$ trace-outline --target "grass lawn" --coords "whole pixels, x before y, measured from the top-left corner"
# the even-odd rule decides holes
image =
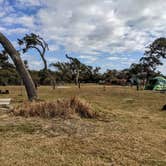
[[[15,117],[1,110],[0,113],[0,166],[10,166],[14,165],[25,166],[33,165],[50,166],[60,165],[73,166],[83,165],[86,166],[90,165],[94,166],[129,165],[133,166],[138,165],[166,166],[166,112],[160,110],[166,102],[166,94],[147,91],[141,91],[137,92],[135,88],[123,87],[106,87],[106,91],[103,91],[103,86],[91,85],[83,85],[80,90],[73,86],[69,86],[69,88],[58,88],[53,91],[50,87],[39,87],[38,92],[40,99],[45,100],[54,101],[60,98],[69,98],[75,96],[77,96],[84,99],[91,104],[93,110],[99,112],[100,117],[96,119],[82,119],[78,117],[74,117],[70,119],[63,119],[57,118],[53,119],[31,118]],[[5,87],[5,88],[10,90],[10,95],[0,95],[0,98],[12,97],[12,105],[17,105],[26,100],[26,95],[23,87],[21,96],[21,87],[10,87]],[[5,89],[2,86],[0,89]]]

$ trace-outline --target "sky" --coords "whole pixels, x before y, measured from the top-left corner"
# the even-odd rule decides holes
[[[0,0],[0,31],[6,35],[18,50],[17,39],[22,38],[24,35],[32,32],[38,34],[45,39],[45,40],[49,45],[49,52],[46,53],[46,58],[49,63],[55,63],[58,61],[66,61],[65,54],[78,58],[82,62],[88,65],[96,66],[100,66],[104,72],[107,69],[116,69],[121,70],[128,67],[133,63],[138,63],[139,59],[144,55],[145,48],[157,38],[162,37],[166,37],[166,0]],[[22,56],[22,58],[28,60],[29,68],[38,70],[42,69],[43,64],[38,54],[33,50],[32,50]],[[163,66],[159,67],[159,70],[166,75],[166,60]]]

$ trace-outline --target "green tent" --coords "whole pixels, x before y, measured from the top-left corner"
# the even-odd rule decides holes
[[[147,90],[163,91],[166,91],[166,79],[163,77],[159,76],[151,79],[150,80],[148,84],[145,88]]]

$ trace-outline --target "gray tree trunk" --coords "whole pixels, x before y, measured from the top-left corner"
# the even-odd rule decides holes
[[[4,48],[5,50],[9,55],[13,61],[16,67],[16,69],[23,81],[29,100],[32,100],[30,101],[37,99],[37,93],[35,87],[35,86],[31,77],[29,73],[25,67],[24,63],[23,63],[19,53],[13,46],[9,40],[0,32],[0,43]]]
[[[79,89],[80,87],[80,83],[79,78],[80,72],[79,74],[79,69],[77,69],[76,78],[76,84],[78,87]]]

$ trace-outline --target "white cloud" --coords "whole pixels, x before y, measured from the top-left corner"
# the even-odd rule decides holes
[[[67,0],[60,0],[56,1],[50,0],[46,2],[48,7],[40,10],[38,17],[41,23],[41,29],[46,36],[60,44],[64,45],[65,49],[69,51],[73,51],[83,53],[92,52],[96,52],[93,50],[101,50],[107,52],[122,52],[142,51],[147,43],[152,40],[152,36],[148,35],[151,33],[156,37],[159,35],[157,31],[165,31],[163,26],[161,26],[162,22],[165,17],[161,14],[165,13],[163,9],[159,16],[155,11],[161,11],[160,3],[165,1],[161,0],[160,2],[146,1],[130,0],[124,1],[120,0],[116,1],[103,1],[95,0],[89,1],[77,0],[70,2]],[[150,28],[154,25],[154,29]],[[148,23],[150,26],[149,28]]]
[[[163,60],[163,65],[158,67],[158,70],[166,75],[166,60]]]
[[[93,55],[94,56],[86,55],[81,55],[79,58],[86,60],[87,63],[93,63],[99,58],[97,56]]]
[[[44,65],[43,64],[43,63],[41,59],[38,59],[40,58],[34,55],[30,55],[27,53],[28,54],[21,55],[22,59],[24,60],[28,60],[28,64],[29,68],[33,70],[34,68],[34,70],[38,69],[42,69]]]
[[[26,7],[39,6],[41,5],[42,0],[16,0],[16,5],[22,7]]]
[[[14,29],[9,29],[5,32],[10,35],[11,34],[22,34],[23,35],[28,32],[28,29],[24,28],[12,28]],[[0,31],[1,31],[1,30],[0,29]]]
[[[49,44],[49,51],[55,52],[55,51],[59,50],[59,49],[58,45],[53,44]]]
[[[0,14],[0,18],[2,18],[6,16],[11,12],[13,12],[13,8],[9,3],[8,1],[4,0],[0,0],[0,9],[1,13]]]
[[[21,26],[26,27],[30,29],[32,29],[35,25],[35,20],[33,16],[29,16],[25,15],[19,16],[15,14],[12,14],[12,15],[5,17],[1,20],[4,24],[4,25],[9,26],[20,25],[21,28]]]
[[[6,12],[0,14],[2,25],[1,23],[0,30],[4,31],[6,27],[5,26],[19,25],[22,27],[10,29],[8,33],[12,34],[17,33],[20,29],[20,33],[24,33],[25,30],[39,33],[42,37],[51,42],[50,51],[56,51],[63,47],[65,48],[66,52],[74,52],[87,62],[97,62],[101,65],[99,56],[103,58],[103,63],[108,61],[108,59],[104,57],[105,54],[112,55],[134,54],[134,52],[140,52],[140,56],[144,52],[145,46],[153,41],[157,37],[165,36],[166,32],[166,5],[165,0],[122,0],[26,0],[28,1],[20,0],[16,0],[16,5],[19,9],[24,8],[30,9],[36,7],[42,7],[35,12],[28,15],[26,12],[20,14],[18,11],[13,12],[14,9],[6,2]],[[120,58],[112,56],[114,57],[110,57],[110,65],[112,60],[116,61],[123,66],[126,63],[132,63],[136,58],[134,57],[125,61],[125,59],[120,56]],[[11,10],[11,13],[7,16],[4,15]],[[2,0],[0,0],[1,4]]]

